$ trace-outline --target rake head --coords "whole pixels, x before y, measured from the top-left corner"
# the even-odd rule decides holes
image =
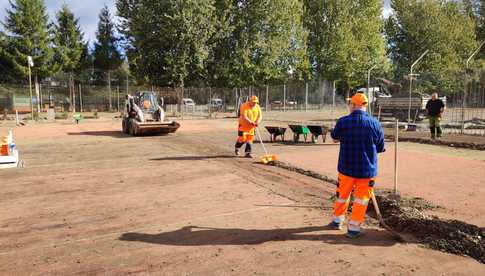
[[[266,154],[268,155],[263,155],[260,160],[262,162],[260,163],[267,164],[274,163],[277,159],[276,155],[272,154]]]

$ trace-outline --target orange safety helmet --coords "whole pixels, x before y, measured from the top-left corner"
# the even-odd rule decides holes
[[[356,106],[364,106],[368,104],[368,100],[367,96],[363,93],[358,93],[360,92],[356,93],[349,99],[351,101],[349,102],[353,104]]]
[[[255,95],[253,95],[250,100],[252,103],[259,103],[259,100],[257,96]]]

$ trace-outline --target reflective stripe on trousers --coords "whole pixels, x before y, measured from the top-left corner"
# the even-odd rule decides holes
[[[353,191],[354,198],[352,210],[351,221],[361,223],[364,221],[365,215],[370,197],[370,193],[372,190],[371,184],[375,180],[372,178],[367,178],[365,179],[349,177],[339,173],[338,178],[337,194],[338,196],[334,206],[334,217],[340,217],[345,216],[349,204],[348,199]]]

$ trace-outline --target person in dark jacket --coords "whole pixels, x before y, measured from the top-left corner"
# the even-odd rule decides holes
[[[445,105],[442,100],[438,98],[438,94],[435,92],[433,93],[432,94],[431,99],[427,101],[426,108],[427,112],[429,121],[429,126],[431,134],[431,139],[440,138],[441,138],[442,134],[442,130],[440,124],[440,120],[441,122],[442,115],[445,109]]]
[[[376,119],[366,112],[368,101],[367,97],[361,93],[357,93],[350,98],[351,113],[339,119],[331,133],[331,136],[335,142],[340,142],[340,146],[338,166],[338,182],[336,196],[336,200],[334,206],[334,217],[330,224],[331,228],[341,229],[350,203],[350,195],[353,194],[352,211],[351,217],[347,224],[347,237],[354,238],[362,235],[361,225],[364,221],[366,211],[378,171],[378,159],[377,154],[385,151],[384,136],[382,128]]]

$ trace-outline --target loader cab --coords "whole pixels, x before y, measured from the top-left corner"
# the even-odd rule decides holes
[[[149,113],[153,113],[157,111],[159,108],[159,104],[157,98],[153,92],[147,91],[141,91],[143,92],[139,92],[135,100],[136,104],[145,112]]]

